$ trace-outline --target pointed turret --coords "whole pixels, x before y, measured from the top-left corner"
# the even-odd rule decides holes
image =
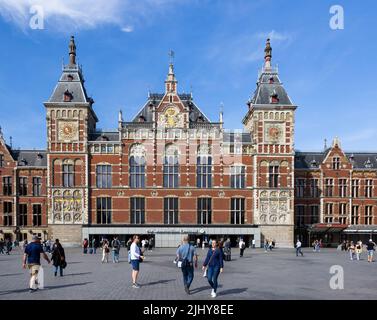
[[[174,53],[171,49],[169,52],[170,59],[169,68],[169,69],[166,81],[165,82],[165,93],[177,93],[177,81],[175,77],[173,61],[174,57]]]
[[[71,66],[76,65],[76,47],[74,39],[74,36],[71,36],[70,42],[69,45],[69,59],[70,63],[69,63]]]
[[[268,38],[266,42],[266,46],[264,50],[265,54],[264,61],[265,59],[264,68],[265,69],[270,69],[271,67],[272,49],[270,43],[270,39]]]

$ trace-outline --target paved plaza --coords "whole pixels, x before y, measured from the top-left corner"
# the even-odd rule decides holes
[[[237,257],[238,249],[233,249],[233,260],[225,263],[224,273],[219,276],[220,285],[217,300],[226,299],[352,299],[360,300],[377,299],[377,263],[367,263],[365,253],[361,261],[350,261],[346,253],[327,248],[316,254],[309,248],[305,248],[303,257],[296,257],[294,249],[279,249],[266,253],[260,249],[247,249],[243,258]],[[53,276],[53,269],[43,261],[45,273],[45,289],[34,293],[28,293],[28,271],[21,268],[21,250],[14,250],[10,256],[0,254],[0,299],[39,299],[43,300],[54,299],[125,299],[129,300],[136,299],[148,300],[161,299],[187,299],[210,300],[210,288],[200,269],[195,272],[191,296],[186,295],[183,288],[181,272],[173,263],[175,249],[157,249],[146,253],[146,261],[141,264],[141,274],[139,281],[142,287],[138,289],[131,288],[130,274],[131,268],[126,259],[125,248],[121,252],[121,262],[117,264],[109,263],[101,264],[101,255],[84,255],[79,248],[67,248],[66,253],[68,265],[63,278]],[[344,290],[332,290],[329,285],[331,276],[329,268],[334,265],[341,265],[344,270]],[[198,249],[200,266],[207,250]]]

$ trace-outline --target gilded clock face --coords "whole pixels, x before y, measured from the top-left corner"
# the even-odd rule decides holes
[[[78,136],[77,123],[73,121],[62,121],[64,122],[59,122],[59,130],[58,132],[59,136],[59,140],[77,140],[78,138]]]

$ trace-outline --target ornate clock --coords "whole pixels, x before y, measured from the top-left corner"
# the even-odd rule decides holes
[[[272,143],[277,144],[284,143],[284,124],[282,123],[266,123],[265,125],[264,138],[267,143]]]
[[[59,140],[64,141],[70,140],[68,141],[70,141],[79,139],[78,138],[78,126],[77,122],[71,121],[60,121],[59,124],[58,136]]]
[[[178,110],[174,107],[169,107],[165,110],[164,114],[165,126],[168,127],[173,128],[171,127],[176,127],[178,122]]]

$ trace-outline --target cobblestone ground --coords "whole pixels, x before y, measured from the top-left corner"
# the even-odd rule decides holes
[[[367,263],[365,252],[361,261],[350,261],[345,253],[330,249],[315,253],[308,248],[304,250],[305,257],[296,257],[294,249],[279,249],[266,253],[260,249],[247,249],[243,258],[237,257],[238,250],[233,249],[231,262],[226,262],[224,272],[219,279],[220,286],[217,299],[355,299],[377,299],[377,279],[376,275],[377,263]],[[117,264],[110,263],[100,264],[101,257],[99,253],[95,255],[84,255],[79,248],[68,248],[66,252],[68,264],[64,277],[54,277],[52,267],[43,262],[45,270],[45,289],[34,293],[28,293],[28,271],[21,268],[21,250],[14,250],[10,256],[0,255],[0,300],[11,299],[136,299],[148,300],[161,299],[194,299],[203,300],[210,299],[210,288],[200,269],[195,272],[195,278],[192,285],[192,295],[188,296],[183,289],[181,272],[173,263],[175,249],[157,249],[146,253],[146,261],[142,263],[139,281],[142,286],[138,289],[131,288],[130,274],[131,268],[127,261],[124,248],[121,252],[121,261]],[[332,290],[329,285],[331,276],[329,268],[333,265],[341,265],[344,270],[344,290]],[[206,251],[199,250],[201,263]]]

